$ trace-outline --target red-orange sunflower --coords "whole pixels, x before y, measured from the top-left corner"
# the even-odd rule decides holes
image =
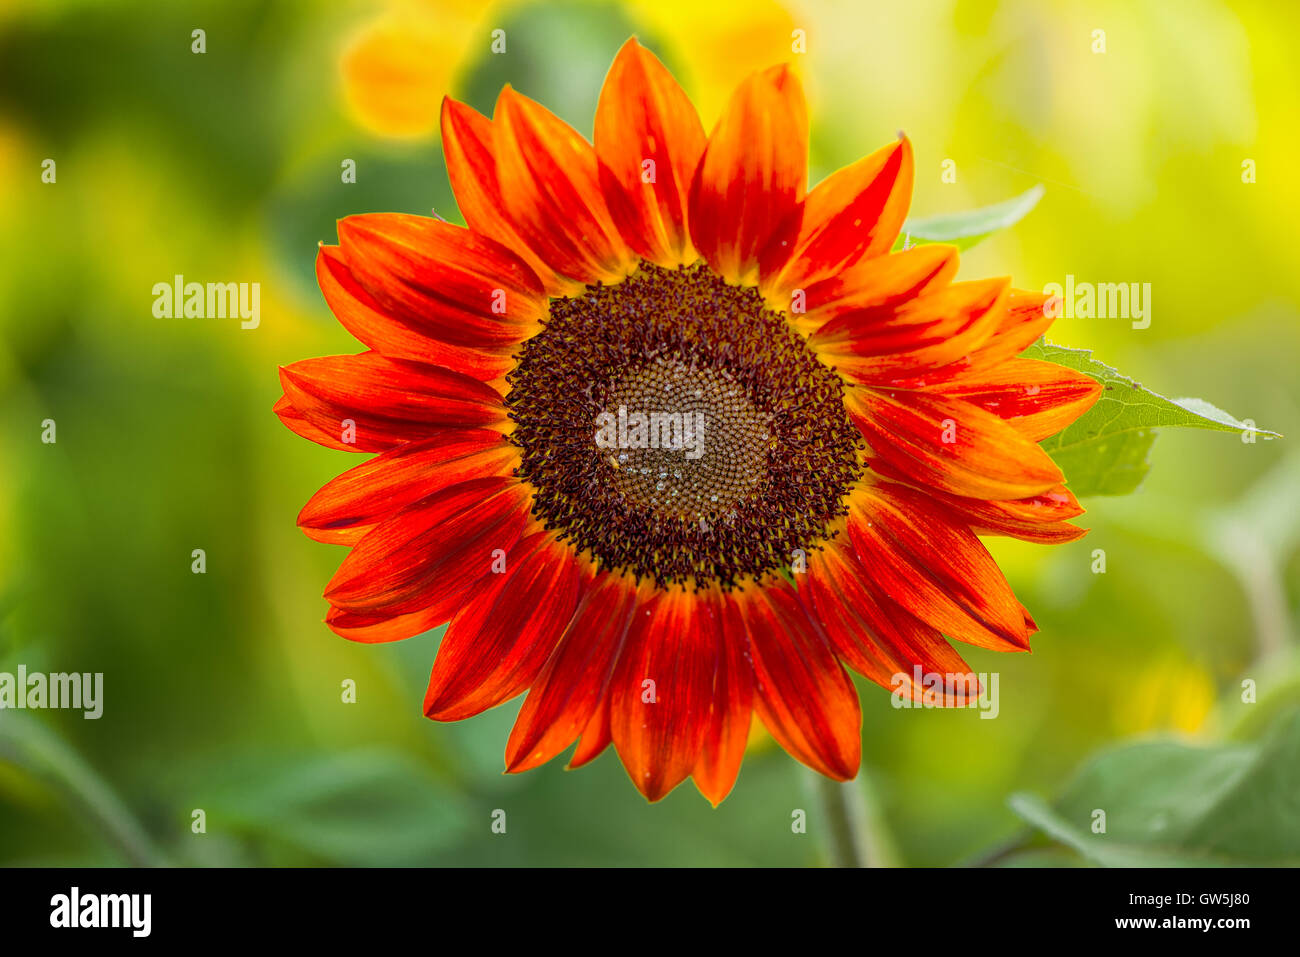
[[[452,185],[468,228],[405,214],[354,215],[339,222],[339,245],[319,249],[317,275],[330,309],[369,352],[295,362],[280,371],[285,394],[274,409],[292,431],[330,448],[379,454],[328,483],[305,505],[298,523],[311,538],[352,548],[326,590],[329,628],[359,642],[402,640],[448,621],[423,706],[434,720],[464,719],[528,691],[505,751],[508,771],[532,769],[577,743],[570,765],[588,763],[612,742],[636,787],[656,801],[689,776],[715,805],[733,788],[754,714],[795,758],[836,780],[853,777],[860,763],[860,702],[845,668],[919,697],[912,670],[945,675],[970,671],[944,636],[991,649],[1025,651],[1034,626],[977,534],[1063,543],[1084,533],[1066,521],[1083,512],[1037,441],[1060,430],[1093,404],[1100,388],[1090,377],[1017,355],[1047,328],[1042,295],[1014,290],[1005,278],[956,283],[957,250],[938,244],[891,253],[908,208],[913,176],[911,146],[903,137],[806,191],[807,119],[800,83],[785,66],[754,74],[739,86],[710,136],[667,69],[633,39],[615,59],[598,101],[593,145],[543,107],[506,86],[491,119],[446,99],[441,130]]]

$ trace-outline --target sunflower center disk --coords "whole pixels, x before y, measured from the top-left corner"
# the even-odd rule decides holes
[[[605,566],[625,569],[663,585],[675,582],[718,583],[729,589],[746,577],[760,578],[788,566],[827,537],[829,524],[844,511],[844,496],[859,472],[859,435],[846,416],[840,379],[816,359],[780,315],[766,308],[756,290],[728,285],[701,264],[674,270],[643,263],[636,273],[614,286],[589,286],[578,296],[552,300],[544,330],[523,345],[507,398],[522,456],[521,475],[534,487],[534,514]]]

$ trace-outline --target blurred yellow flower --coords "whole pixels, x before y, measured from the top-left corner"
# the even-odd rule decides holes
[[[771,0],[753,0],[744,4],[742,17],[733,5],[702,3],[697,0],[632,0],[625,6],[631,16],[657,39],[663,40],[671,49],[665,52],[677,67],[678,78],[696,103],[706,130],[710,130],[732,90],[746,75],[775,63],[791,63],[802,80],[797,49],[803,49],[807,37],[786,6]]]
[[[1161,659],[1153,662],[1137,674],[1117,701],[1113,717],[1117,733],[1124,734],[1170,730],[1192,733],[1202,728],[1214,704],[1215,689],[1212,677],[1204,667],[1194,662],[1178,659]]]
[[[406,0],[391,4],[385,12],[360,26],[348,43],[340,61],[344,98],[354,119],[364,128],[378,135],[395,138],[419,138],[434,135],[438,128],[440,105],[463,61],[479,40],[486,49],[491,36],[483,27],[488,13],[504,6],[460,0]]]

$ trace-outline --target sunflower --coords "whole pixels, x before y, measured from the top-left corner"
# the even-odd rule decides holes
[[[754,74],[738,86],[710,136],[670,72],[633,38],[618,52],[599,97],[592,144],[543,107],[506,86],[490,120],[450,98],[442,105],[442,137],[453,188],[468,228],[407,214],[352,215],[338,223],[339,244],[319,249],[318,282],[334,315],[369,351],[283,366],[277,414],[297,434],[331,448],[378,454],[323,486],[300,512],[299,525],[311,538],[352,549],[326,588],[329,628],[356,642],[398,641],[448,622],[425,695],[424,714],[438,721],[464,719],[527,692],[505,750],[506,770],[519,773],[550,760],[577,742],[569,766],[586,764],[612,743],[634,784],[654,802],[689,776],[714,805],[732,790],[755,715],[791,756],[834,780],[854,777],[860,761],[860,705],[847,669],[919,701],[917,674],[945,676],[940,704],[964,704],[974,692],[968,667],[946,638],[994,650],[1025,651],[1036,628],[977,535],[1050,543],[1077,539],[1080,507],[1037,441],[1062,429],[1095,402],[1100,387],[1090,377],[1017,355],[1049,326],[1042,295],[1012,289],[1005,278],[954,283],[958,251],[939,244],[891,252],[909,207],[914,161],[905,136],[806,190],[807,115],[799,80],[783,65]]]

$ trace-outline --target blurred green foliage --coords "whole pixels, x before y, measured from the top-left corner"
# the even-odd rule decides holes
[[[21,0],[0,8],[0,622],[0,670],[105,672],[105,717],[92,722],[73,712],[0,713],[0,863],[390,864],[578,864],[799,865],[823,861],[821,822],[803,770],[766,739],[755,743],[732,796],[715,811],[688,786],[647,807],[611,754],[572,774],[556,763],[519,777],[501,775],[501,754],[518,702],[457,725],[432,724],[419,711],[438,633],[390,646],[352,645],[325,630],[320,592],[343,552],[302,538],[293,519],[311,492],[355,460],[290,436],[271,414],[280,362],[361,349],[333,320],[313,286],[313,251],[345,213],[393,210],[456,216],[436,137],[388,140],[347,107],[339,63],[353,37],[388,8],[380,4]],[[1078,278],[1153,284],[1153,323],[1140,331],[1119,320],[1059,320],[1052,341],[1085,348],[1163,395],[1198,394],[1280,433],[1297,434],[1300,280],[1291,246],[1300,209],[1293,93],[1300,80],[1289,42],[1300,26],[1300,9],[1288,4],[1180,3],[915,2],[904,5],[664,3],[647,20],[644,3],[517,3],[495,6],[457,35],[465,53],[440,63],[453,93],[486,110],[504,81],[544,101],[586,134],[604,67],[632,28],[710,104],[734,54],[790,60],[789,22],[807,31],[808,52],[795,57],[809,93],[815,179],[907,131],[917,151],[916,218],[995,204],[1044,183],[1047,192],[1029,218],[964,253],[963,278],[1008,274],[1025,289]],[[1025,834],[1007,795],[1037,793],[1043,818],[1096,804],[1131,799],[1101,762],[1052,803],[1091,753],[1157,735],[1193,740],[1113,754],[1163,755],[1170,812],[1193,835],[1240,858],[1252,805],[1197,823],[1177,808],[1244,762],[1300,695],[1295,663],[1300,475],[1283,442],[1246,444],[1232,434],[1171,431],[1160,439],[1146,484],[1128,498],[1088,500],[1087,538],[1055,549],[998,541],[991,546],[1040,627],[1031,657],[968,651],[975,670],[1001,672],[999,719],[964,711],[893,710],[888,693],[863,684],[864,766],[899,860],[911,864],[965,863]],[[262,283],[262,325],[153,318],[151,287],[174,277]],[[443,33],[464,11],[429,0],[413,6]],[[694,17],[734,20],[733,35],[696,31]],[[488,28],[507,30],[509,53],[490,55]],[[810,809],[808,834],[791,833],[792,809]],[[41,443],[42,420],[57,421],[57,444]],[[194,548],[206,550],[207,574],[191,574]],[[206,54],[191,53],[193,29],[206,30]],[[357,183],[341,182],[343,160],[357,161]],[[1257,704],[1242,702],[1242,679],[1257,683]],[[57,183],[41,182],[44,159],[57,161]],[[507,811],[507,834],[491,831],[494,810]],[[346,679],[357,682],[356,704],[340,699]],[[206,812],[206,834],[192,833],[195,809]],[[942,181],[943,160],[955,161],[956,182]],[[1295,788],[1281,775],[1257,787]]]

